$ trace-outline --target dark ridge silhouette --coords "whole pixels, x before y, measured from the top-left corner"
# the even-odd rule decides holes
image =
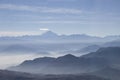
[[[29,60],[25,61],[21,64],[15,67],[9,68],[11,70],[27,72],[35,73],[52,74],[75,74],[84,73],[88,73],[96,71],[103,69],[107,67],[114,67],[118,69],[120,69],[120,61],[119,63],[120,59],[119,57],[120,55],[120,47],[109,47],[105,48],[101,48],[95,52],[90,53],[80,57],[77,57],[71,54],[70,54],[56,58],[47,57],[39,58],[33,60]]]

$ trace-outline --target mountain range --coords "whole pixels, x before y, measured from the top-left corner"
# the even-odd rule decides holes
[[[105,78],[107,78],[113,80],[119,80],[120,77],[119,77],[118,73],[120,73],[120,61],[119,63],[120,59],[119,57],[120,55],[120,47],[108,47],[106,48],[101,48],[96,51],[97,52],[92,52],[88,54],[84,55],[80,57],[79,57],[69,54],[55,58],[51,57],[47,57],[37,58],[33,60],[27,60],[20,64],[20,65],[13,67],[9,68],[9,70],[19,71],[32,73],[43,74],[90,74]],[[114,77],[112,77],[109,76],[114,75]],[[116,77],[116,79],[112,79],[115,77]],[[108,71],[108,75],[107,73]]]
[[[11,41],[15,42],[13,41],[20,42],[31,42],[32,41],[33,43],[33,40],[37,42],[52,43],[59,43],[57,42],[62,43],[68,42],[66,43],[73,42],[107,42],[115,40],[120,40],[120,36],[115,36],[117,35],[113,36],[107,36],[103,38],[101,37],[91,36],[84,34],[79,34],[65,35],[59,35],[51,31],[47,31],[49,32],[46,32],[41,35],[37,35],[25,36],[11,37],[0,37],[0,41],[3,42],[7,41],[8,42],[13,42]]]
[[[32,53],[37,54],[43,54],[43,53],[47,54],[51,54],[51,52],[63,54],[80,54],[80,55],[84,53],[94,52],[100,48],[101,47],[119,47],[120,45],[120,36],[113,36],[103,37],[105,38],[91,36],[83,34],[79,34],[65,35],[59,35],[51,31],[47,31],[49,32],[46,32],[41,35],[22,36],[16,37],[0,37],[0,54],[28,54]]]
[[[89,36],[84,34],[60,35],[57,34],[51,31],[49,31],[41,35],[14,37],[0,37],[0,54],[5,54],[9,55],[13,54],[15,55],[19,53],[20,54],[24,54],[26,53],[30,55],[31,53],[34,54],[42,54],[49,55],[54,53],[58,55],[63,55],[65,56],[51,57],[44,57],[36,58],[32,60],[26,60],[20,64],[19,65],[8,68],[8,70],[13,70],[11,71],[1,70],[0,73],[0,80],[6,80],[10,79],[15,80],[54,80],[64,80],[76,80],[76,78],[80,80],[107,80],[119,80],[120,78],[119,76],[120,72],[120,58],[119,60],[120,52],[120,36],[111,36],[102,38],[100,37]],[[45,76],[48,74],[52,74],[52,76]],[[82,54],[82,57],[77,55]],[[40,77],[37,76],[39,75]]]

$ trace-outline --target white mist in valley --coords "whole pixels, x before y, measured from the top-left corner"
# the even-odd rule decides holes
[[[12,66],[15,66],[21,63],[26,60],[32,60],[36,58],[43,57],[55,57],[62,56],[62,54],[58,54],[54,52],[49,53],[51,54],[11,54],[7,55],[9,54],[2,55],[4,54],[0,55],[0,69],[5,69]]]
[[[29,54],[19,54],[17,55],[14,54],[10,55],[0,55],[0,69],[4,69],[12,66],[15,66],[21,63],[26,60],[31,60],[35,58],[41,57],[45,56],[43,55]]]

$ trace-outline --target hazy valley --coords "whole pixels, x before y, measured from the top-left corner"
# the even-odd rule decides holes
[[[85,35],[76,34],[72,35],[66,35],[62,36],[50,31],[38,36],[34,36],[12,37],[0,37],[1,42],[0,43],[0,55],[1,57],[0,62],[2,66],[0,67],[7,70],[1,70],[0,73],[0,79],[5,80],[9,79],[10,80],[77,80],[75,79],[82,80],[118,80],[120,79],[119,75],[120,71],[120,58],[119,60],[120,52],[120,36],[115,36],[100,38],[102,37],[93,37]]]
[[[16,65],[24,61],[25,60],[29,59],[33,59],[39,57],[47,56],[56,57],[62,56],[66,54],[72,54],[78,56],[80,56],[88,53],[97,51],[99,48],[104,47],[119,47],[120,45],[120,38],[119,36],[103,37],[105,38],[97,37],[93,37],[85,35],[78,34],[70,35],[63,35],[65,36],[59,35],[51,31],[49,31],[41,35],[33,36],[14,37],[0,37],[0,48],[1,64],[1,68],[8,67],[6,66],[13,64],[11,65]],[[1,62],[4,61],[3,60],[7,62],[5,63]],[[15,59],[15,61],[13,60],[10,59]],[[85,41],[86,40],[88,41]]]

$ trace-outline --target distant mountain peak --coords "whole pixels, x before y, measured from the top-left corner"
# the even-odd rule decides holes
[[[47,35],[52,36],[59,36],[57,34],[51,31],[48,31],[44,33],[43,32],[42,36],[49,36]]]

